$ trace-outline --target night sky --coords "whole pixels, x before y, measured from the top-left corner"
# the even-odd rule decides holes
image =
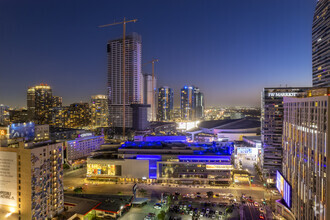
[[[52,86],[54,95],[62,96],[65,105],[81,101],[89,101],[91,95],[106,94],[107,71],[106,48],[107,40],[122,36],[122,25],[101,29],[96,26],[122,20],[124,16],[128,19],[138,19],[137,23],[127,25],[127,32],[137,32],[142,35],[143,47],[143,62],[147,62],[154,57],[160,59],[156,66],[156,74],[158,78],[158,86],[166,85],[174,89],[176,104],[177,106],[181,86],[194,84],[204,92],[207,106],[227,106],[231,105],[250,106],[259,106],[262,87],[295,86],[312,86],[312,70],[311,39],[313,14],[316,0],[166,0],[160,1],[88,0],[0,0],[0,103],[14,107],[26,106],[26,89],[40,83],[46,83]],[[148,66],[142,71],[150,72],[152,66]]]

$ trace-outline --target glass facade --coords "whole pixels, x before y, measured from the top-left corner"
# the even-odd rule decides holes
[[[318,87],[325,87],[330,86],[330,26],[330,0],[319,0],[316,6],[314,15],[312,33],[312,46],[313,80],[313,86]]]
[[[162,87],[158,89],[158,103],[157,120],[160,121],[167,121],[172,119],[173,103],[173,91],[171,88],[167,87]]]
[[[298,97],[302,95],[308,88],[264,88],[262,95],[261,117],[261,121],[262,133],[261,133],[263,145],[261,160],[261,164],[264,176],[267,180],[269,184],[275,184],[277,170],[282,170],[282,140],[283,118],[283,97]]]
[[[204,117],[204,97],[203,93],[200,92],[199,88],[192,86],[184,86],[181,90],[181,119],[184,120],[195,120]]]

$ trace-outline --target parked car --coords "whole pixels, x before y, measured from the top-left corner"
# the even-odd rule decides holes
[[[161,209],[162,206],[160,205],[162,204],[156,203],[154,206],[155,209]]]

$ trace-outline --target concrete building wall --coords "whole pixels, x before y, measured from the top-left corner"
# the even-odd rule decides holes
[[[110,175],[97,174],[93,173],[93,169],[102,169],[103,166],[113,165],[118,166],[120,166],[120,175],[112,175],[113,177],[124,178],[137,178],[142,179],[143,177],[148,178],[149,178],[149,161],[147,160],[141,160],[127,159],[123,160],[109,159],[98,159],[88,158],[87,161],[87,175],[99,177],[105,176],[109,176],[110,178]],[[97,166],[92,166],[95,165]]]

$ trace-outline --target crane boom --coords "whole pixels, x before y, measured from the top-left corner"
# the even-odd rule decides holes
[[[137,20],[138,19],[135,19],[126,21],[125,20],[121,22],[117,22],[103,25],[100,25],[97,27],[101,28],[105,27],[112,26],[116,25],[121,24],[132,22],[134,22],[134,24]]]

